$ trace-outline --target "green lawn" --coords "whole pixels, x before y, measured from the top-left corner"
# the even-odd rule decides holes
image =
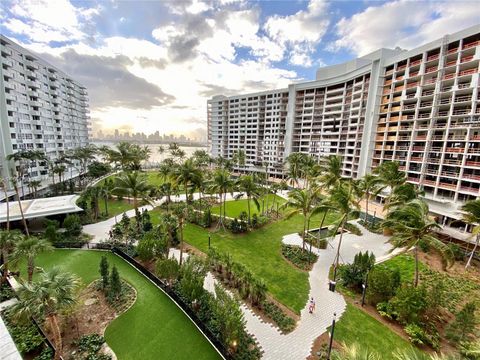
[[[355,343],[359,345],[360,349],[369,349],[376,352],[385,360],[393,360],[393,353],[397,350],[406,350],[411,348],[411,344],[407,341],[392,331],[386,326],[366,313],[350,304],[348,304],[345,312],[337,323],[335,328],[334,337],[337,342],[344,343],[348,345]]]
[[[156,187],[161,185],[163,182],[159,176],[157,171],[147,171],[142,173],[146,174],[145,175],[149,184]],[[107,180],[114,179],[121,175],[121,173],[117,173],[119,174],[114,174],[99,182],[96,186],[102,186],[105,182]]]
[[[286,261],[281,254],[281,240],[284,235],[301,231],[303,226],[303,218],[297,215],[290,218],[274,222],[254,231],[244,234],[236,235],[227,231],[219,230],[210,232],[206,229],[192,224],[186,224],[184,231],[185,241],[204,252],[208,252],[208,235],[211,234],[211,245],[220,251],[230,253],[234,261],[241,263],[251,270],[254,274],[265,281],[269,291],[274,297],[297,313],[304,307],[308,299],[309,288],[308,273],[299,270]],[[312,219],[310,226],[314,227],[320,224],[322,213]],[[156,218],[161,210],[156,209],[151,212],[152,222],[156,222]],[[327,216],[326,225],[333,220],[333,216]]]
[[[216,351],[188,318],[167,296],[127,263],[120,258],[108,252],[77,250],[55,250],[54,252],[46,253],[39,256],[36,265],[48,269],[56,265],[61,267],[67,271],[77,274],[83,280],[84,286],[99,277],[98,266],[102,254],[107,254],[110,264],[115,264],[120,272],[120,276],[132,284],[137,291],[138,296],[134,305],[126,312],[112,322],[107,328],[105,334],[106,341],[112,348],[120,360],[175,359],[221,359]]]
[[[114,198],[108,200],[108,218],[121,214],[126,211],[133,209],[133,202],[129,202],[126,200],[118,200]],[[102,215],[105,214],[105,203],[102,199],[99,203],[100,212]]]
[[[394,257],[384,262],[378,266],[384,267],[391,270],[396,269],[400,270],[401,282],[410,282],[413,280],[415,272],[415,261],[413,255],[409,254],[401,254]],[[427,267],[427,266],[419,260],[419,270],[421,270]]]
[[[248,214],[248,199],[239,199],[241,200],[227,201],[226,204],[226,216],[232,218],[239,217],[244,210]],[[284,199],[276,195],[270,194],[268,197],[268,205],[267,202],[267,197],[265,196],[259,199],[260,211],[256,206],[254,201],[250,199],[250,207],[251,215],[261,213],[262,207],[262,203],[271,207],[273,203],[273,199],[276,198],[275,203],[281,204],[286,203]],[[215,214],[220,214],[220,205],[212,207],[211,213]],[[275,207],[276,210],[276,204]]]

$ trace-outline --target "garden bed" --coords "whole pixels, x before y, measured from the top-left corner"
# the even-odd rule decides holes
[[[301,270],[310,271],[317,260],[318,256],[314,253],[310,253],[307,249],[303,249],[299,246],[282,244],[282,255],[292,264]]]

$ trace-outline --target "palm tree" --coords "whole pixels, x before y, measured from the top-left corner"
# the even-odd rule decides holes
[[[180,254],[179,263],[180,267],[182,265],[183,257],[183,229],[186,217],[187,217],[188,211],[188,205],[187,205],[183,203],[177,203],[174,207],[173,211],[177,219],[180,238]]]
[[[396,188],[406,182],[406,177],[404,172],[399,170],[399,163],[395,161],[384,162],[374,170],[374,174],[378,174],[380,181],[383,186],[381,190],[388,188],[390,190],[390,194],[386,198],[386,206],[388,207],[391,198]]]
[[[150,203],[150,198],[148,195],[150,187],[146,178],[142,174],[137,171],[134,171],[130,173],[125,173],[120,176],[116,178],[116,186],[113,190],[127,195],[133,199],[133,203],[136,214],[138,211],[138,199],[144,202]]]
[[[23,183],[26,171],[25,161],[26,159],[25,151],[18,151],[18,152],[7,155],[6,158],[7,161],[13,161],[15,164],[15,170],[11,170],[12,175],[13,177],[12,182],[14,181],[16,182],[15,186],[17,187],[17,182],[21,182],[20,183],[22,190],[22,197],[24,197],[24,185]],[[17,176],[14,176],[15,171],[17,174]],[[17,195],[18,193],[18,187],[17,189]]]
[[[15,244],[25,237],[20,231],[15,230],[11,231],[8,229],[5,231],[0,231],[0,255],[3,260],[3,266],[2,279],[1,283],[4,283],[6,281],[8,273],[9,261],[11,254],[15,247]]]
[[[36,256],[43,252],[54,250],[52,246],[47,240],[34,237],[25,238],[27,237],[22,237],[16,242],[15,247],[11,255],[11,260],[13,264],[18,264],[20,261],[25,259],[27,262],[27,266],[28,282],[30,283],[32,280],[35,267],[34,261]]]
[[[157,194],[161,197],[165,196],[166,198],[165,203],[167,206],[167,214],[169,211],[169,206],[171,202],[171,197],[175,192],[176,194],[177,187],[175,182],[168,179],[159,186]]]
[[[233,155],[233,159],[231,159],[235,162],[239,169],[239,171],[241,171],[240,169],[245,167],[246,157],[245,151],[241,149],[239,149],[235,151]]]
[[[418,242],[423,241],[440,252],[447,265],[451,262],[453,257],[450,248],[435,237],[434,234],[435,230],[442,228],[437,223],[429,218],[429,208],[425,201],[420,199],[415,199],[410,201],[403,206],[395,208],[391,212],[387,214],[382,226],[393,230],[393,235],[390,240],[395,248],[404,248],[406,251],[413,247],[415,258],[415,275],[414,286],[417,287],[419,279],[418,256]]]
[[[320,158],[317,171],[320,175],[318,178],[319,181],[325,189],[329,189],[335,187],[341,182],[342,178],[342,157],[339,155],[331,155],[329,156]]]
[[[258,199],[260,196],[260,190],[252,175],[243,175],[238,178],[236,183],[238,190],[244,193],[247,197],[248,220],[248,224],[251,225],[251,212],[250,203],[252,198],[258,210],[260,209],[260,205]]]
[[[336,274],[339,266],[341,245],[342,245],[343,234],[346,226],[350,218],[358,216],[359,202],[357,196],[356,184],[351,178],[350,180],[337,184],[331,191],[329,202],[331,207],[340,215],[340,219],[338,221],[334,233],[334,237],[340,228],[340,236],[334,263],[334,281],[336,281]],[[349,226],[354,226],[351,222]]]
[[[60,359],[63,350],[62,337],[58,319],[60,312],[72,306],[76,303],[76,291],[80,283],[79,279],[74,275],[55,267],[48,272],[42,272],[38,281],[22,285],[18,290],[19,302],[12,306],[12,310],[16,317],[26,319],[33,317],[46,319],[52,332],[56,351],[54,357],[55,360]]]
[[[426,193],[416,185],[409,183],[404,183],[395,187],[391,193],[389,197],[389,202],[383,207],[389,211],[396,207],[402,206],[406,203],[412,200],[416,199],[425,194]]]
[[[29,182],[29,186],[31,187],[33,195],[33,198],[36,198],[38,189],[41,185],[41,181],[39,180],[30,180]]]
[[[214,193],[219,194],[220,204],[220,212],[219,225],[224,226],[224,219],[226,215],[225,206],[227,193],[232,191],[234,184],[233,180],[231,179],[231,175],[229,171],[225,169],[217,169],[214,173],[210,186],[210,190]],[[223,215],[222,212],[222,206],[223,208]]]
[[[380,185],[381,181],[378,177],[371,174],[367,174],[360,180],[359,185],[360,192],[362,193],[366,203],[365,208],[365,216],[364,220],[366,225],[368,223],[369,207],[369,203],[372,196],[376,196],[376,194],[380,191],[381,187]]]
[[[69,155],[70,159],[78,161],[80,165],[80,169],[77,169],[79,174],[78,178],[79,180],[79,188],[82,185],[81,180],[81,175],[86,174],[89,162],[95,159],[95,155],[101,151],[97,147],[90,143],[89,145],[82,147],[75,148]],[[107,148],[103,148],[102,152],[108,152]]]
[[[283,204],[281,208],[292,208],[287,214],[287,218],[294,216],[292,215],[302,214],[303,218],[302,246],[305,251],[305,242],[307,235],[310,218],[313,214],[315,210],[314,205],[318,197],[319,192],[319,188],[314,188],[307,189],[295,189],[291,191],[288,195],[288,201]]]
[[[108,217],[109,214],[108,209],[108,200],[111,198],[114,186],[112,182],[109,182],[105,181],[103,185],[103,186],[100,187],[100,194],[99,194],[104,200],[105,211],[105,215]]]
[[[478,200],[473,200],[466,203],[462,206],[463,216],[463,220],[467,223],[473,226],[472,232],[472,236],[476,236],[476,241],[473,249],[466,264],[465,269],[467,269],[470,265],[480,241],[480,200],[476,199]]]
[[[168,178],[172,176],[173,172],[173,168],[174,168],[173,164],[166,160],[169,160],[167,159],[161,163],[158,170],[158,174],[159,178],[163,181],[166,181]]]
[[[18,181],[15,177],[11,182],[15,192],[22,220],[23,226],[24,224],[24,229],[27,236],[29,236],[29,231],[28,227],[24,214],[22,203],[18,189],[17,181]]]
[[[306,154],[300,153],[291,153],[286,159],[286,161],[288,165],[288,176],[290,180],[292,185],[296,184],[297,186],[299,185],[299,181],[298,180],[302,177],[302,173],[303,165],[307,156]]]
[[[187,159],[185,162],[174,169],[173,176],[178,184],[183,184],[186,197],[186,202],[189,203],[189,197],[188,199],[189,190],[189,186],[195,184],[200,176],[201,171],[195,164],[192,159]]]
[[[102,188],[97,186],[93,186],[88,188],[83,192],[83,197],[88,198],[90,201],[90,206],[93,213],[93,220],[97,220],[100,214],[99,205],[100,198],[103,196],[102,193]]]

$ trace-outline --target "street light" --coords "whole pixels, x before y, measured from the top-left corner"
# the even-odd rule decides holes
[[[211,237],[209,233],[208,240],[208,247],[210,250],[211,241]]]
[[[336,312],[335,314],[334,312],[333,317],[331,328],[330,338],[328,352],[327,356],[327,360],[330,360],[331,358],[331,353],[333,344],[334,332],[336,320]]]
[[[365,299],[367,286],[368,280],[368,274],[369,272],[367,271],[364,284],[362,284],[362,301],[361,306],[363,307],[365,303]]]

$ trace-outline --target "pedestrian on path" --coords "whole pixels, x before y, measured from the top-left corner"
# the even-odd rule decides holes
[[[312,314],[314,312],[315,308],[315,302],[312,296],[309,303],[309,313]]]

